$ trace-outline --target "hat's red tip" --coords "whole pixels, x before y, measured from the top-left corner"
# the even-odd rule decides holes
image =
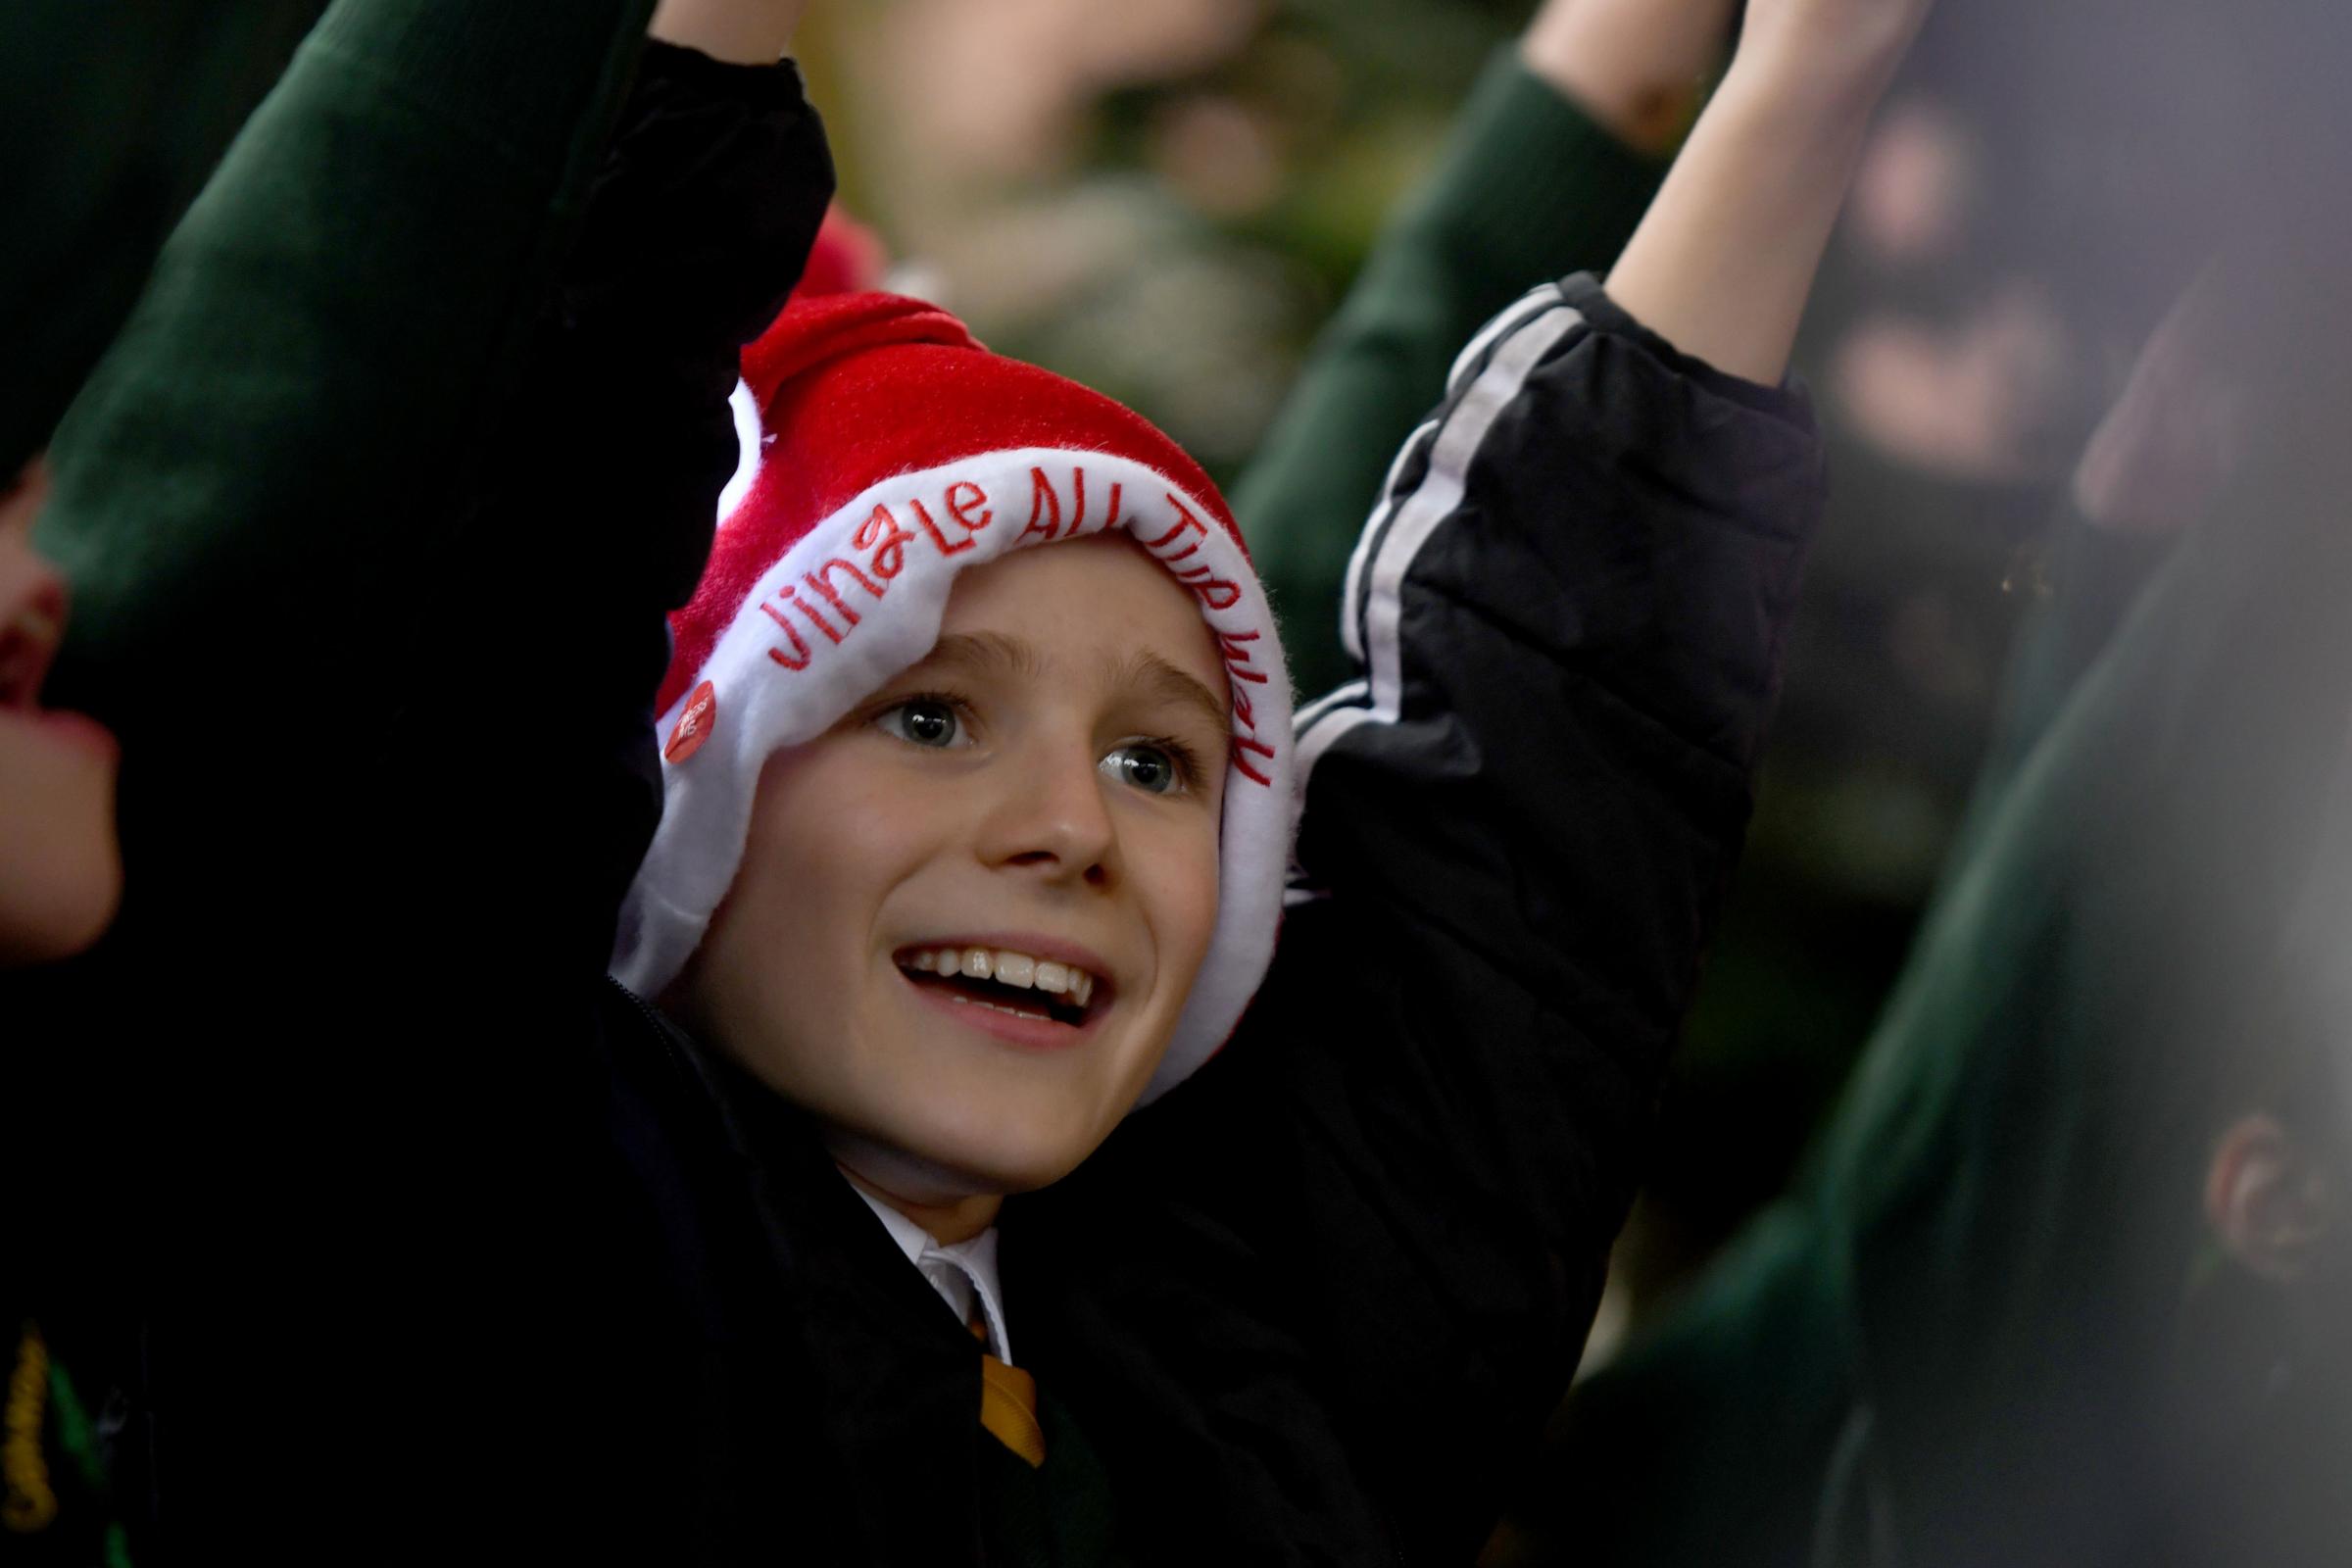
[[[981,347],[958,318],[935,306],[902,296],[874,292],[794,300],[741,358],[742,374],[761,409],[768,407],[780,385],[827,362],[879,347],[909,344],[975,349]]]

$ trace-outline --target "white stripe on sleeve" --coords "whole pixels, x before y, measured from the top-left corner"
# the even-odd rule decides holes
[[[1562,338],[1585,321],[1583,315],[1562,301],[1555,286],[1534,295],[1500,318],[1519,323],[1446,415],[1436,436],[1427,470],[1417,488],[1394,500],[1395,517],[1375,547],[1370,540],[1390,506],[1377,513],[1358,551],[1373,549],[1359,586],[1351,579],[1350,606],[1362,595],[1367,707],[1319,706],[1311,710],[1312,734],[1298,728],[1300,777],[1304,781],[1321,755],[1346,734],[1364,721],[1396,722],[1401,701],[1401,586],[1421,549],[1462,503],[1470,466],[1500,414],[1519,395],[1533,369]]]

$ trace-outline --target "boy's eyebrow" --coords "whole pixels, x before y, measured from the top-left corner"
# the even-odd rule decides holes
[[[1228,729],[1230,721],[1225,703],[1200,682],[1147,648],[1129,656],[1114,672],[1113,688],[1140,688],[1157,699],[1197,709],[1219,732]]]
[[[978,673],[1006,673],[1038,678],[1046,674],[1046,662],[1029,642],[1001,632],[953,633],[941,637],[930,653],[905,673],[911,675],[925,670],[961,668]],[[1210,689],[1152,651],[1145,648],[1127,656],[1111,670],[1110,689],[1138,689],[1152,698],[1196,710],[1220,732],[1230,726],[1226,704]]]
[[[1018,637],[993,632],[948,634],[941,636],[929,654],[910,667],[909,672],[934,668],[960,668],[979,673],[1009,673],[1035,678],[1044,675],[1044,662],[1033,646]]]

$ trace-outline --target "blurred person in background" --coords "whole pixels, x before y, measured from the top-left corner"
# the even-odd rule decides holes
[[[45,703],[43,686],[69,615],[70,593],[31,540],[49,481],[40,454],[69,400],[123,318],[167,230],[320,7],[320,0],[243,0],[234,6],[173,0],[101,9],[63,0],[25,0],[0,20],[0,972],[67,957],[96,942],[120,903],[122,868],[115,825],[117,743],[101,724]],[[47,1561],[120,1561],[125,1512],[110,1495],[108,1466],[78,1398],[103,1392],[41,1316],[55,1301],[35,1286],[51,1206],[36,1168],[23,1160],[55,1102],[44,1080],[48,1054],[60,1048],[0,976],[0,1144],[13,1152],[0,1180],[14,1234],[0,1256],[0,1388],[8,1391],[9,1456],[0,1485],[0,1556],[27,1547]]]
[[[2177,298],[2082,457],[2052,561],[2053,592],[2014,661],[2003,727],[1931,916],[1854,1081],[1795,1190],[1765,1213],[1664,1319],[1571,1396],[1561,1439],[1496,1560],[1720,1561],[1907,1564],[2336,1561],[2352,1529],[2340,1476],[2352,1453],[2352,1388],[2344,1355],[2346,1057],[2347,735],[2352,733],[2352,532],[2342,527],[2347,415],[2347,127],[2328,75],[2349,56],[2340,20],[2289,5],[2256,42],[2196,61],[2224,89],[2174,103],[2163,144],[2193,134],[2240,78],[2263,84],[2271,116],[2207,127],[2249,162],[2202,187],[2167,170],[2163,205],[2105,242],[2125,290],[2166,274]],[[2085,72],[2118,26],[2178,41],[2223,20],[2198,6],[2142,17],[2072,17],[2076,48],[2037,70]],[[2105,81],[2073,111],[2132,96]]]
[[[97,12],[67,0],[25,0],[0,22],[0,143],[11,150],[0,176],[0,340],[11,345],[0,377],[0,967],[65,956],[93,942],[117,906],[121,871],[114,831],[113,743],[96,724],[41,708],[41,686],[68,616],[69,592],[31,545],[32,526],[49,488],[40,453],[66,406],[127,312],[160,242],[324,0],[242,0],[230,6],[172,0]]]

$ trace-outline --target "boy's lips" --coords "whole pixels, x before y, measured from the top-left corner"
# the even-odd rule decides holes
[[[1089,1007],[1077,1022],[1067,1022],[1023,1011],[1006,1010],[1004,1006],[970,997],[936,983],[924,983],[902,970],[902,976],[919,1004],[935,1009],[949,1019],[1018,1046],[1038,1051],[1059,1051],[1080,1045],[1092,1036],[1104,1014],[1102,1006]]]
[[[1083,946],[1034,933],[998,931],[928,940],[898,949],[892,958],[906,984],[927,1003],[975,1027],[1026,1046],[1054,1049],[1077,1043],[1107,1011],[1115,990],[1102,958]]]

